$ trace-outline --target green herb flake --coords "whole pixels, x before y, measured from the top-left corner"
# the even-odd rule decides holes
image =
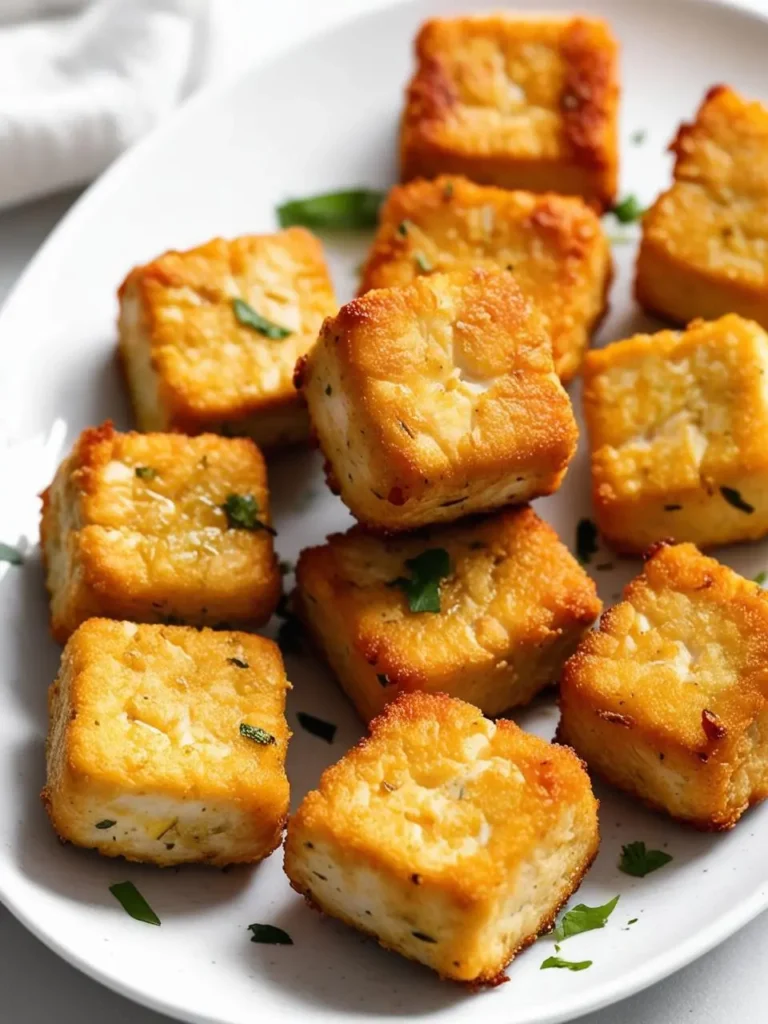
[[[611,212],[620,223],[625,224],[633,223],[640,219],[645,212],[635,195],[629,195],[613,207]]]
[[[421,273],[429,273],[434,270],[434,266],[427,256],[421,252],[417,252],[414,256],[414,260],[418,268]]]
[[[620,899],[618,895],[602,906],[590,907],[584,904],[579,904],[564,914],[553,933],[554,938],[559,942],[573,935],[596,929],[603,928]]]
[[[453,197],[454,191],[454,186],[453,182],[449,180],[450,181],[445,182],[443,188],[443,196],[445,200],[449,200]]]
[[[648,850],[644,841],[637,841],[623,846],[621,856],[618,865],[621,871],[634,877],[643,877],[669,863],[673,858],[662,850]]]
[[[581,961],[568,961],[557,956],[550,956],[544,960],[541,965],[540,969],[556,968],[567,969],[574,972],[584,970],[592,966],[593,961],[589,960]]]
[[[408,231],[410,223],[409,221],[403,220],[398,224],[397,231],[400,236],[405,237],[408,235]]]
[[[112,828],[116,824],[116,820],[108,819],[103,819],[95,824],[95,828],[102,830],[106,830]]]
[[[297,712],[297,720],[304,730],[324,740],[330,744],[334,739],[337,730],[337,726],[324,720],[304,712]]]
[[[631,133],[630,138],[631,144],[636,145],[640,145],[646,140],[647,134],[644,129],[638,129]]]
[[[628,926],[638,922],[638,918],[633,918],[628,920],[627,924]]]
[[[0,543],[0,562],[6,562],[12,565],[22,565],[24,560],[20,551],[16,548],[1,542]]]
[[[243,722],[239,727],[240,734],[245,738],[261,745],[270,745],[275,744],[276,740],[274,736],[260,727],[251,725]]]
[[[239,323],[256,331],[271,340],[280,340],[290,336],[293,332],[289,329],[275,323],[262,316],[241,298],[233,298],[232,305],[234,314]]]
[[[333,230],[370,228],[377,226],[379,209],[384,198],[384,192],[362,188],[356,188],[327,193],[301,199],[296,199],[288,201],[277,208],[277,215],[281,228],[289,227],[294,225]]]
[[[576,548],[578,560],[583,566],[590,562],[592,555],[596,554],[598,550],[598,545],[597,541],[598,533],[596,526],[589,518],[582,518],[577,525],[576,538]]]
[[[241,658],[237,657],[231,657],[227,659],[228,662],[238,668],[243,669],[249,669],[249,663],[245,660]]]
[[[257,501],[251,494],[243,495],[233,493],[228,495],[224,503],[221,507],[225,514],[229,528],[237,528],[251,531],[264,530],[274,536],[276,532],[273,528],[266,524],[258,517],[259,507]]]
[[[140,479],[145,480],[154,480],[157,476],[157,471],[154,467],[148,466],[135,466],[135,476]]]
[[[251,942],[263,944],[284,945],[294,945],[293,940],[284,930],[272,925],[264,924],[250,924],[247,929],[251,931]]]
[[[731,505],[738,510],[748,514],[754,513],[755,509],[752,505],[745,501],[739,491],[730,487],[722,486],[720,492],[725,500]]]
[[[437,939],[431,936],[426,933],[419,931],[412,931],[412,936],[426,943],[433,944],[437,944]]]
[[[407,560],[405,564],[412,574],[410,579],[400,577],[390,582],[389,586],[396,586],[403,590],[408,600],[409,610],[415,613],[439,613],[441,609],[440,594],[440,582],[452,573],[449,553],[441,547],[426,550],[414,558]]]
[[[122,906],[128,915],[138,921],[149,924],[159,926],[161,921],[132,882],[127,881],[110,885],[109,890]]]
[[[754,582],[761,586],[763,586],[768,578],[768,571],[760,571],[754,578]]]

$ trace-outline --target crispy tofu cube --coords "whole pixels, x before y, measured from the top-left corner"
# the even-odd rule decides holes
[[[279,845],[288,810],[289,787],[284,768],[289,733],[284,714],[287,682],[279,650],[271,641],[249,634],[91,619],[72,635],[63,653],[60,671],[50,690],[46,786],[41,796],[60,839],[115,857],[167,866],[187,862],[204,862],[214,865],[260,861]]]
[[[593,583],[551,529],[529,508],[505,510],[477,521],[394,538],[378,538],[357,527],[344,534],[333,535],[324,546],[303,550],[297,568],[298,608],[311,633],[364,720],[368,721],[402,691],[444,692],[468,701],[492,717],[531,700],[544,686],[557,680],[566,659],[602,609]],[[406,592],[392,581],[413,578],[413,561],[437,550],[448,554],[449,576],[439,581],[438,613],[413,611]]]
[[[567,664],[561,682],[559,740],[572,746],[594,772],[653,807],[703,830],[720,830],[732,827],[749,805],[768,796],[768,599],[759,587],[687,544],[657,546],[641,574],[625,589],[623,601],[603,615],[598,632],[590,632]]]
[[[675,156],[674,181],[671,189],[661,195],[643,218],[642,239],[637,262],[636,291],[637,300],[652,313],[682,324],[697,316],[712,319],[731,312],[756,320],[768,329],[768,109],[759,103],[748,101],[727,86],[716,86],[706,95],[693,124],[682,125],[671,147]]]
[[[407,286],[420,274],[481,266],[511,271],[524,294],[538,307],[552,339],[556,373],[566,382],[578,372],[591,335],[606,309],[606,294],[611,276],[611,252],[597,216],[581,199],[550,194],[544,196],[474,184],[461,177],[443,176],[434,181],[416,180],[392,189],[380,214],[380,226],[362,274],[361,294],[372,288]]]
[[[552,924],[560,906],[578,886],[598,849],[597,805],[586,772],[573,752],[528,734],[507,719],[494,725],[470,705],[442,694],[414,693],[400,696],[372,723],[370,735],[323,774],[318,789],[309,793],[288,825],[284,866],[293,887],[318,909],[376,937],[384,946],[431,967],[443,977],[477,985],[499,983],[510,960]]]
[[[308,429],[306,411],[291,382],[295,363],[314,343],[323,319],[338,309],[320,241],[303,228],[292,228],[271,235],[247,236],[231,240],[216,239],[186,252],[171,251],[132,271],[120,288],[119,350],[138,425],[142,431],[178,431],[190,434],[209,432],[250,436],[265,448],[306,440]]]
[[[80,623],[93,616],[148,622],[182,622],[194,625],[233,623],[261,624],[269,619],[280,597],[281,579],[269,525],[269,501],[264,460],[252,441],[207,435],[192,438],[171,434],[118,434],[109,423],[83,432],[43,496],[41,539],[51,603],[51,627],[54,637],[63,643]]]
[[[768,395],[765,384],[768,367],[768,335],[756,324],[731,314],[714,322],[695,321],[683,332],[664,331],[653,335],[640,335],[588,353],[584,366],[584,406],[590,441],[593,500],[598,526],[609,544],[623,553],[642,553],[651,543],[668,538],[708,546],[756,539],[768,533]]]
[[[416,70],[408,88],[401,130],[401,179],[459,173],[479,183],[583,196],[603,209],[613,204],[617,183],[618,46],[605,21],[576,17],[525,17],[497,14],[428,20],[421,29],[415,42]]]
[[[373,290],[344,306],[336,317],[325,321],[318,343],[297,371],[297,384],[304,389],[314,429],[325,457],[329,482],[360,521],[377,530],[397,532],[529,499],[556,490],[575,451],[577,432],[570,402],[555,373],[550,338],[539,315],[507,272],[474,269],[419,278],[406,288]]]

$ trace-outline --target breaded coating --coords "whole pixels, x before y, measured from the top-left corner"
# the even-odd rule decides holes
[[[619,94],[618,47],[606,21],[581,17],[526,17],[497,13],[431,20],[423,25],[415,42],[416,70],[408,88],[400,136],[402,180],[448,173],[462,174],[478,183],[582,196],[604,210],[613,203],[617,185],[618,161],[617,119]]]
[[[271,641],[249,634],[91,619],[73,634],[63,653],[60,671],[50,690],[46,786],[41,796],[59,838],[107,855],[164,866],[201,861],[217,866],[262,860],[279,845],[288,810],[289,786],[284,767],[289,733],[284,713],[287,682],[279,650]]]
[[[556,373],[566,382],[578,372],[591,335],[606,309],[606,294],[611,276],[611,252],[598,218],[582,199],[551,194],[543,195],[476,185],[461,177],[442,176],[433,181],[415,180],[392,189],[381,211],[379,228],[362,273],[360,295],[372,288],[405,286],[422,274],[478,266],[511,271],[524,294],[537,306],[552,340]]]
[[[731,828],[750,805],[768,796],[768,598],[759,587],[687,544],[657,546],[641,574],[625,589],[623,602],[603,614],[598,632],[590,632],[566,666],[561,684],[559,740],[572,746],[594,772],[653,807],[705,831]]]
[[[318,909],[376,937],[382,945],[431,967],[443,977],[475,986],[500,984],[509,961],[553,923],[558,910],[578,886],[598,849],[597,803],[584,767],[571,750],[544,742],[505,719],[494,725],[470,705],[442,694],[413,693],[401,696],[372,722],[370,736],[323,773],[318,789],[308,794],[289,823],[285,848],[285,869],[293,887]]]
[[[675,155],[674,182],[670,190],[662,194],[644,216],[636,279],[637,300],[652,313],[683,324],[695,317],[714,318],[732,312],[753,319],[768,329],[768,109],[758,102],[746,100],[728,86],[716,86],[707,93],[693,123],[682,125],[670,148]]]
[[[584,406],[591,452],[593,501],[598,525],[609,545],[624,553],[641,553],[653,542],[668,539],[692,541],[702,547],[756,539],[768,533],[768,394],[765,384],[768,367],[768,335],[756,324],[731,314],[713,322],[693,321],[684,332],[665,331],[652,335],[640,335],[588,353],[584,366]]]
[[[51,605],[51,630],[61,643],[86,619],[97,616],[146,622],[183,622],[191,625],[262,624],[272,615],[281,594],[281,579],[271,533],[266,472],[262,455],[250,439],[226,439],[210,434],[193,438],[172,434],[119,433],[109,423],[83,431],[42,498],[41,544]]]
[[[308,429],[307,413],[291,382],[295,363],[314,343],[323,320],[338,309],[320,241],[306,230],[296,227],[270,235],[246,236],[230,240],[218,238],[186,252],[171,251],[130,272],[120,289],[120,354],[138,426],[142,431],[178,431],[190,434],[205,432],[250,436],[265,448],[306,440]],[[251,312],[266,321],[252,320]]]
[[[602,609],[594,584],[554,533],[530,508],[502,510],[484,519],[427,530],[406,537],[378,538],[356,526],[345,534],[333,534],[325,545],[303,550],[296,569],[298,608],[313,637],[365,721],[369,720],[402,691],[442,691],[465,700],[492,716],[531,700],[544,686],[557,680],[564,662]],[[412,578],[412,561],[435,549],[448,553],[450,574],[439,582],[439,613],[412,611],[406,592],[392,581]]]
[[[359,521],[380,531],[399,532],[555,492],[575,451],[577,430],[569,400],[555,373],[550,340],[541,317],[507,272],[476,269],[421,277],[405,288],[373,290],[349,303],[324,324],[318,343],[297,371],[297,381],[307,399],[313,426],[326,460],[329,482]]]

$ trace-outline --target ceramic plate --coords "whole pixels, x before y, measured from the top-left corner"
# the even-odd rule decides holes
[[[0,565],[0,896],[13,913],[58,953],[94,977],[136,1000],[187,1021],[250,1024],[256,1019],[317,1024],[331,1020],[373,1024],[407,1016],[413,1024],[552,1024],[613,1002],[668,974],[724,939],[767,905],[768,806],[751,811],[730,835],[695,835],[645,812],[611,792],[600,790],[603,848],[578,897],[591,905],[622,895],[607,928],[569,939],[567,956],[595,962],[584,972],[539,971],[554,942],[546,936],[513,964],[510,984],[475,996],[380,948],[373,942],[308,910],[285,882],[279,852],[256,869],[164,871],[113,862],[57,843],[37,797],[43,781],[46,688],[55,674],[59,653],[49,637],[36,537],[39,493],[79,429],[111,416],[120,426],[131,424],[115,363],[115,289],[129,267],[169,247],[184,248],[212,237],[272,230],[277,201],[355,183],[384,187],[394,180],[396,125],[416,27],[427,16],[481,7],[472,0],[419,0],[359,18],[252,71],[240,82],[195,101],[117,165],[80,201],[32,263],[0,316],[0,481],[0,538],[29,552],[23,568]],[[721,4],[661,0],[579,1],[578,8],[608,16],[623,46],[622,188],[647,204],[670,179],[668,144],[679,122],[691,116],[707,86],[722,81],[767,100],[768,22]],[[308,657],[289,657],[289,719],[295,731],[287,762],[295,801],[315,783],[321,771],[360,737],[360,723],[326,671]],[[349,514],[324,488],[317,455],[300,451],[274,459],[270,467],[280,556],[293,561],[301,548],[349,525]],[[655,325],[640,315],[629,296],[634,243],[620,238],[615,245],[617,275],[600,343]],[[560,493],[535,505],[572,546],[576,521],[590,512],[584,445]],[[646,879],[631,879],[616,868],[621,845],[635,839],[666,849],[675,859]],[[340,297],[349,298],[367,238],[335,239],[328,247]],[[111,882],[133,880],[163,920],[152,929],[127,917],[107,890]],[[768,567],[768,543],[721,552],[723,559],[748,576]],[[292,934],[294,946],[253,945],[246,928],[251,922],[271,922]],[[523,725],[549,737],[555,725],[555,702],[548,698],[518,717]],[[617,561],[614,571],[595,571],[603,600],[613,602],[635,566]],[[333,745],[302,731],[295,719],[301,709],[338,724]]]

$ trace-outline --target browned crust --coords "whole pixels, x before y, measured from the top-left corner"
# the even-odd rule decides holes
[[[616,66],[616,49],[607,32],[600,45],[594,45],[594,25],[578,17],[570,23],[562,47],[566,70],[561,97],[561,105],[565,135],[576,162],[587,168],[604,171],[611,165],[608,156],[613,149],[605,144],[613,132],[613,121],[619,93]],[[606,204],[611,201],[612,195],[606,194],[600,198]]]

